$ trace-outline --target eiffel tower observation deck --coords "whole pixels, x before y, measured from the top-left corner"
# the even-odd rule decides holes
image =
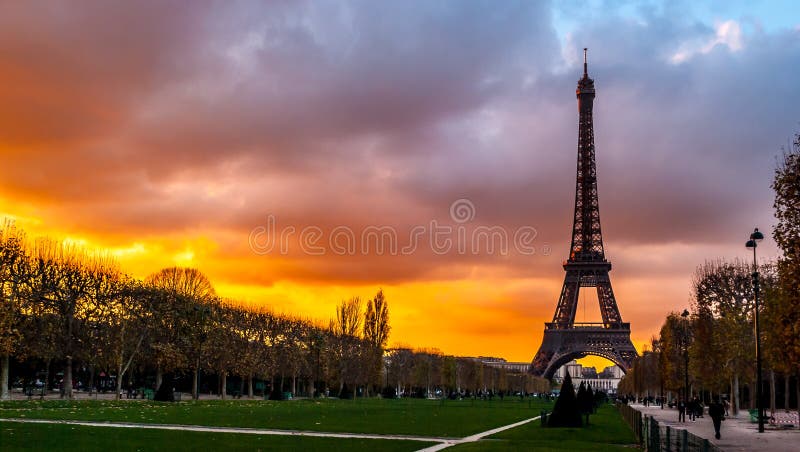
[[[563,286],[552,322],[545,324],[543,341],[531,364],[530,372],[550,379],[558,368],[569,361],[591,355],[607,358],[625,371],[629,370],[637,353],[630,339],[630,324],[624,322],[618,308],[609,277],[612,266],[605,256],[600,222],[593,124],[593,103],[595,96],[594,80],[588,76],[587,49],[584,49],[583,77],[578,81],[576,92],[578,102],[579,124],[577,171],[574,216],[569,257],[563,265],[566,274]],[[575,318],[581,289],[593,286],[596,290],[603,323],[576,323]]]

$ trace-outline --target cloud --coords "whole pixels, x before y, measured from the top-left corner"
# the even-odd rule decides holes
[[[704,43],[696,41],[684,43],[676,53],[672,55],[671,60],[674,64],[679,64],[687,60],[697,53],[706,54],[710,52],[718,46],[726,46],[730,51],[735,52],[742,49],[742,32],[739,23],[733,20],[728,20],[715,25],[715,35]]]
[[[684,4],[603,7],[523,2],[403,2],[395,4],[356,2],[191,3],[171,2],[86,2],[79,7],[37,2],[3,3],[0,15],[0,207],[60,233],[117,249],[120,258],[145,273],[181,259],[202,267],[229,287],[269,287],[288,282],[314,287],[412,284],[417,282],[547,278],[557,290],[563,273],[558,263],[567,255],[574,199],[577,117],[574,88],[580,73],[580,49],[589,47],[589,74],[596,80],[595,127],[601,217],[607,250],[615,265],[614,277],[673,284],[683,274],[685,281],[704,255],[735,255],[742,234],[756,225],[767,231],[772,220],[770,183],[776,155],[798,124],[800,97],[792,68],[800,63],[798,30],[750,30],[739,17],[724,17],[712,25],[692,15]],[[370,225],[390,226],[404,233],[431,220],[446,221],[452,201],[469,198],[477,212],[469,226],[535,227],[537,246],[549,246],[549,255],[435,255],[428,250],[406,256],[310,256],[295,249],[286,255],[257,256],[248,247],[248,234],[273,214],[282,227],[317,226],[328,232],[341,225],[358,231]],[[568,36],[559,34],[560,9],[578,10]],[[535,309],[551,309],[555,295],[529,290]],[[669,299],[664,295],[637,315],[664,311]],[[288,292],[271,301],[298,304]],[[642,284],[623,294],[634,299]],[[686,287],[667,291],[673,298]]]

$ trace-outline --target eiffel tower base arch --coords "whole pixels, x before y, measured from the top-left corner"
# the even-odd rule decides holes
[[[623,323],[614,325],[610,328],[600,324],[593,326],[576,326],[565,328],[558,328],[556,324],[548,323],[544,332],[543,341],[531,364],[530,372],[535,375],[550,379],[560,367],[572,360],[582,358],[588,355],[593,355],[605,358],[618,365],[625,373],[631,368],[634,358],[638,355],[630,339],[630,330],[629,323]]]

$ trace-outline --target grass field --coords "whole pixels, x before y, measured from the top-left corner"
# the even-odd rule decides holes
[[[384,451],[413,451],[435,444],[416,441],[358,439],[327,438],[219,433],[118,428],[89,427],[51,424],[26,424],[6,422],[0,424],[0,450],[83,451],[146,451],[151,450],[188,451],[204,450],[213,451],[300,450],[359,451],[379,450]]]
[[[401,434],[416,436],[459,438],[537,416],[542,409],[551,409],[552,403],[512,399],[487,401],[473,400],[453,401],[405,400],[327,400],[264,401],[211,401],[168,403],[144,401],[20,401],[0,403],[0,418],[15,418],[208,426],[360,433]],[[325,438],[213,432],[175,431],[135,428],[96,427],[62,424],[34,424],[2,422],[0,426],[0,450],[199,450],[346,450],[350,452],[365,450],[405,451],[421,449],[436,443],[402,440]],[[538,420],[475,442],[454,446],[453,450],[618,450],[631,447],[635,441],[633,434],[614,407],[606,405],[591,417],[591,426],[578,429],[543,429]]]
[[[544,428],[539,421],[530,423],[514,429],[499,433],[477,443],[463,444],[454,447],[450,450],[461,452],[475,450],[485,451],[502,450],[573,451],[612,451],[629,450],[636,442],[633,432],[624,421],[616,408],[610,405],[606,405],[599,408],[597,414],[590,416],[590,426],[582,428]]]
[[[320,400],[270,401],[211,401],[164,403],[148,401],[25,401],[0,403],[0,418],[58,419],[192,425],[281,429],[335,432],[398,434],[445,437],[463,437],[538,415],[541,409],[551,407],[550,403],[534,401],[530,403],[516,399],[485,401],[478,400],[438,401],[410,399],[394,400],[370,399],[354,400]]]

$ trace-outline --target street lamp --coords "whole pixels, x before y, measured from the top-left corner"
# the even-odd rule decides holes
[[[684,375],[685,379],[684,384],[684,407],[688,407],[689,399],[689,390],[688,367],[689,363],[688,346],[689,337],[688,324],[688,316],[690,315],[689,310],[685,309],[681,315],[684,319],[683,326],[684,363]]]
[[[757,381],[756,395],[757,399],[758,421],[758,429],[759,433],[764,433],[764,418],[762,396],[761,354],[760,349],[759,303],[759,275],[756,257],[756,249],[758,245],[764,238],[763,233],[759,232],[758,228],[755,228],[749,239],[746,243],[746,248],[753,248],[753,265],[754,269],[753,274],[755,313],[754,317],[755,323],[755,344],[757,373],[756,377]]]

